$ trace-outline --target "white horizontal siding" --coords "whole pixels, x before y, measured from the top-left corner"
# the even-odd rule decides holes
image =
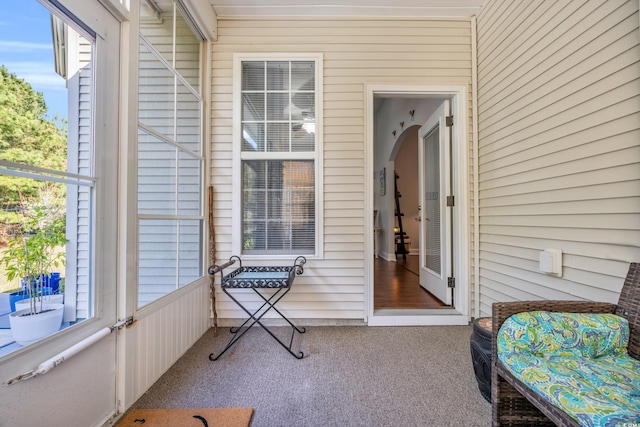
[[[365,317],[366,293],[369,284],[365,283],[365,238],[364,217],[372,214],[365,211],[365,150],[365,88],[366,84],[447,85],[469,85],[471,81],[471,25],[469,20],[339,19],[218,19],[218,40],[212,45],[210,177],[215,190],[214,217],[216,236],[217,259],[221,263],[232,255],[232,188],[240,183],[232,182],[233,122],[232,71],[233,53],[323,53],[323,59],[323,125],[323,217],[323,259],[309,260],[302,276],[296,278],[293,289],[277,307],[292,318],[323,319],[361,319]],[[237,318],[247,316],[218,289],[218,314],[220,318]],[[252,307],[260,301],[251,293],[241,292],[240,299]]]
[[[477,19],[478,61],[479,184],[480,234],[480,315],[489,315],[494,301],[533,299],[582,299],[616,302],[629,262],[640,260],[640,45],[637,1],[514,2],[491,0]],[[563,249],[563,275],[560,279],[539,273],[538,253],[545,248]]]

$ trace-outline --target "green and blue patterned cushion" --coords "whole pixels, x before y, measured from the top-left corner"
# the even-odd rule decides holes
[[[640,362],[627,354],[629,331],[627,319],[610,314],[537,312],[518,313],[506,320],[497,337],[498,358],[516,377],[551,403],[570,415],[582,426],[602,426],[621,427],[627,425],[640,425]]]

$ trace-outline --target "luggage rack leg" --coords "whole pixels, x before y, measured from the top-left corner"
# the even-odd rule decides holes
[[[269,298],[270,299],[265,298],[263,294],[257,291],[257,289],[252,289],[266,302],[262,303],[264,304],[253,313],[254,315],[260,312],[267,304],[271,306],[265,312],[271,309],[275,311],[293,328],[300,333],[305,333],[307,328],[300,328],[295,325],[278,310],[275,306],[276,301],[272,304],[269,302],[280,292],[281,288]],[[250,313],[250,317],[246,319],[242,325],[235,327],[230,327],[230,332],[234,334],[244,327],[250,320],[254,319],[254,318]],[[226,294],[233,299],[229,293]],[[240,304],[234,299],[239,306]],[[284,296],[283,294],[278,300]],[[254,321],[252,324],[256,323],[255,319]],[[260,319],[263,316],[259,316]],[[243,309],[245,308],[241,306]]]
[[[223,350],[216,357],[213,353],[209,355],[209,359],[213,361],[217,360],[246,333],[252,327],[257,323],[261,327],[275,340],[292,355],[298,359],[304,358],[304,352],[294,353],[291,349],[295,332],[301,333],[305,333],[306,329],[297,327],[276,308],[274,306],[290,289],[290,287],[284,288],[279,288],[271,297],[267,298],[255,288],[251,288],[265,301],[259,309],[252,313],[246,308],[223,287],[222,290],[239,306],[250,316],[243,324],[238,327],[233,327],[229,330],[234,335]],[[277,337],[273,333],[270,329],[263,325],[260,320],[271,308],[275,311],[291,326],[292,330],[290,340],[288,346]],[[260,311],[266,306],[267,308],[261,314]],[[276,301],[271,302],[277,295]],[[241,332],[239,331],[249,323]]]

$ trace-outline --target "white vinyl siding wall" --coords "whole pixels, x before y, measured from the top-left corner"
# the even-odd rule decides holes
[[[640,261],[640,32],[638,28],[638,1],[547,1],[517,2],[489,0],[477,20],[478,64],[480,256],[480,315],[489,315],[494,301],[537,299],[582,299],[616,302],[630,261]],[[564,252],[562,278],[539,273],[538,252],[547,248],[558,248]]]
[[[314,319],[364,319],[367,284],[365,278],[365,215],[371,216],[373,212],[365,212],[365,180],[373,179],[365,175],[366,155],[373,147],[365,148],[366,84],[421,85],[471,85],[471,25],[469,20],[351,19],[227,19],[218,16],[218,41],[212,44],[211,181],[215,190],[214,213],[218,261],[222,263],[232,255],[232,187],[241,183],[232,182],[233,134],[232,66],[234,53],[262,53],[323,54],[323,105],[317,105],[318,109],[323,108],[323,140],[323,203],[324,239],[322,259],[310,259],[291,291],[278,306],[288,317]],[[219,318],[238,318],[247,315],[218,290],[217,308]],[[258,297],[247,293],[239,296],[244,301],[258,301]]]

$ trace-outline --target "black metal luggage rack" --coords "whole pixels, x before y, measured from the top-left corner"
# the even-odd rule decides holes
[[[305,328],[300,328],[296,326],[274,306],[290,291],[295,275],[303,275],[303,266],[306,262],[306,258],[302,256],[297,257],[292,266],[243,266],[240,257],[232,256],[227,263],[220,265],[211,265],[208,270],[209,274],[213,275],[219,272],[221,276],[221,289],[240,307],[250,316],[241,326],[231,328],[230,332],[234,334],[225,348],[215,358],[213,353],[208,356],[211,361],[215,361],[221,356],[234,344],[256,323],[266,331],[284,348],[298,360],[304,357],[304,352],[294,353],[291,349],[295,332],[305,333]],[[291,335],[288,346],[277,337],[259,320],[271,309],[278,313],[292,328]],[[237,300],[229,291],[231,289],[252,289],[264,302],[253,314]],[[234,264],[237,260],[240,266],[226,275],[222,274],[224,269]],[[277,289],[274,293],[267,298],[258,289]]]

